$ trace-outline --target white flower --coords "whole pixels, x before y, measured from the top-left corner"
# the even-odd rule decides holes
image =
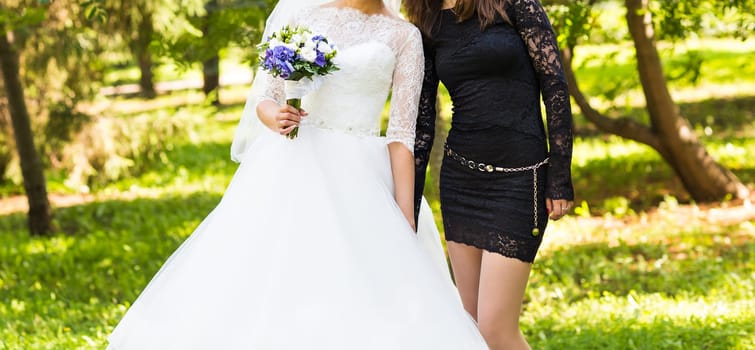
[[[306,39],[304,35],[300,34],[293,34],[291,38],[291,43],[298,46],[302,44],[303,44]]]
[[[271,38],[269,41],[269,48],[274,48],[278,46],[283,46],[284,44],[283,42],[276,38]]]
[[[328,54],[329,54],[333,51],[333,47],[326,43],[321,41],[318,45],[317,50],[327,55]]]
[[[316,48],[316,43],[310,39],[308,39],[308,40],[304,42],[304,44],[303,48],[309,50],[315,50]]]
[[[311,63],[315,61],[317,57],[317,53],[315,49],[314,48],[306,49],[308,48],[303,48],[300,53],[302,58],[306,61]]]

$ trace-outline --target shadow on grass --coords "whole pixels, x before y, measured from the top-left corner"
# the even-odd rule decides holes
[[[709,126],[714,128],[714,133],[716,129],[731,130],[737,130],[741,131],[744,128],[753,128],[755,121],[755,96],[741,96],[739,97],[708,99],[697,102],[679,104],[681,114],[686,117],[694,125]]]
[[[0,294],[3,300],[49,300],[51,292],[55,294],[55,299],[73,302],[87,302],[93,298],[100,300],[131,300],[168,257],[220,200],[220,196],[215,194],[197,193],[187,196],[170,196],[157,199],[138,199],[130,201],[115,200],[89,203],[84,205],[57,209],[55,215],[55,225],[64,232],[50,237],[29,237],[25,228],[25,217],[19,213],[2,217],[0,231],[4,233],[0,239],[0,278],[4,282]],[[27,308],[33,313],[36,308]]]
[[[625,243],[609,248],[605,243],[570,246],[544,254],[535,266],[531,285],[534,289],[541,285],[547,285],[551,288],[563,288],[565,299],[572,302],[607,292],[614,295],[626,295],[634,291],[645,293],[658,293],[672,297],[680,295],[705,296],[715,292],[725,292],[728,297],[746,299],[752,292],[751,282],[755,258],[755,244],[748,233],[693,233],[670,236],[659,242],[629,244]]]
[[[741,168],[737,169],[733,168],[729,168],[744,184],[748,185],[752,188],[755,184],[755,167],[749,167],[745,168]]]
[[[672,170],[658,155],[649,153],[614,156],[594,159],[582,165],[573,167],[573,179],[578,201],[586,200],[592,208],[604,208],[603,202],[607,199],[614,197],[625,197],[629,202],[629,207],[637,211],[645,210],[663,201],[665,195],[672,194],[679,197],[680,202],[688,200],[686,192]],[[599,214],[599,210],[593,214]]]
[[[689,120],[693,127],[700,131],[707,127],[711,127],[712,135],[708,136],[698,132],[703,140],[710,139],[724,140],[734,137],[751,137],[755,131],[755,95],[751,96],[743,96],[709,99],[699,101],[678,103],[681,115]],[[615,117],[630,117],[644,124],[649,126],[649,117],[645,108],[635,107],[628,108],[618,106],[603,112],[608,116]],[[586,120],[581,113],[575,113],[575,129],[577,135],[585,137],[605,135],[598,130],[595,125]]]
[[[674,196],[679,203],[687,204],[693,201],[680,180],[674,173],[670,166],[654,151],[649,149],[644,152],[615,155],[608,154],[603,157],[592,159],[580,165],[573,166],[573,180],[578,203],[583,200],[587,201],[594,214],[602,214],[612,209],[610,204],[606,204],[606,200],[618,197],[626,198],[628,207],[637,212],[644,211],[659,204],[667,196]],[[708,148],[717,147],[717,157],[721,158],[720,162],[735,174],[742,183],[751,186],[755,185],[755,163],[743,158],[728,155],[726,149],[727,142],[739,146],[746,151],[751,148],[752,138],[731,138],[723,144],[713,144]]]

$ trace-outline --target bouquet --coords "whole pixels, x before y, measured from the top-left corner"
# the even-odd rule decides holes
[[[297,109],[301,109],[301,98],[318,87],[322,76],[332,73],[338,69],[333,60],[337,53],[337,49],[322,35],[315,35],[307,28],[286,26],[274,33],[258,46],[262,59],[261,67],[274,77],[279,77],[285,80],[286,86],[286,99],[288,104]],[[298,136],[298,126],[288,136],[289,140]]]

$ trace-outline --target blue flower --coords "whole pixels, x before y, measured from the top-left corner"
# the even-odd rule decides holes
[[[294,67],[288,62],[284,62],[284,63],[280,68],[280,77],[284,79],[287,79],[294,71]]]
[[[278,46],[273,49],[273,55],[274,55],[277,62],[281,62],[280,65],[283,62],[291,62],[295,57],[296,56],[295,51],[285,46]]]
[[[292,63],[296,56],[295,51],[285,46],[277,46],[266,51],[266,55],[264,63],[264,67],[267,69],[271,69],[279,71],[282,78],[286,79],[293,73],[294,69]]]
[[[320,67],[324,67],[326,64],[327,63],[325,55],[323,52],[318,51],[317,53],[317,57],[314,62],[314,63]]]
[[[265,52],[265,56],[263,60],[263,66],[266,70],[270,70],[273,68],[274,62],[273,50],[268,48]]]

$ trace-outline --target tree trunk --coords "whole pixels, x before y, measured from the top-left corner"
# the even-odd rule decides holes
[[[666,151],[661,153],[680,178],[685,188],[695,200],[702,201],[720,200],[729,195],[742,198],[748,196],[748,190],[735,175],[716,162],[707,152],[687,120],[681,116],[669,92],[663,71],[661,60],[656,48],[651,12],[648,7],[649,0],[625,0],[627,11],[626,18],[636,51],[638,71],[645,96],[653,133],[656,134]]]
[[[573,70],[573,47],[568,47],[561,50],[565,74],[567,80],[569,92],[580,109],[584,117],[589,121],[597,126],[602,131],[641,143],[648,145],[660,153],[666,158],[668,154],[665,147],[651,129],[644,125],[629,117],[615,118],[611,118],[602,114],[591,106],[586,96],[582,93]]]
[[[20,160],[25,189],[29,205],[28,222],[30,233],[34,235],[43,235],[51,232],[51,211],[47,193],[43,165],[35,147],[29,114],[26,106],[23,88],[20,78],[20,65],[19,54],[13,47],[8,37],[8,33],[0,32],[0,64],[7,96],[15,141]]]
[[[10,117],[7,113],[9,107],[7,104],[7,100],[3,92],[5,89],[3,79],[0,77],[0,184],[4,181],[4,176],[6,172],[7,168],[11,161],[12,149],[14,145],[11,139],[13,138],[10,125]]]
[[[219,57],[216,55],[208,60],[203,62],[203,77],[204,81],[203,90],[205,95],[212,98],[212,104],[216,106],[220,105],[219,94]]]
[[[150,99],[155,98],[157,94],[154,85],[154,78],[152,70],[152,66],[153,66],[151,57],[148,52],[141,52],[138,57],[138,63],[140,71],[140,83],[139,83],[141,90],[143,96]]]
[[[153,63],[149,46],[151,42],[154,31],[151,13],[143,13],[138,26],[138,30],[134,42],[131,43],[132,51],[137,61],[140,71],[140,80],[139,84],[143,96],[150,99],[156,97],[156,91],[154,86]]]
[[[212,104],[216,106],[220,105],[219,94],[219,74],[220,70],[219,65],[219,57],[217,53],[209,59],[203,62],[203,90],[205,95],[212,98]],[[217,10],[218,4],[218,0],[209,0],[205,5],[206,15],[202,30],[205,38],[209,37],[209,33],[212,25],[213,12]]]

